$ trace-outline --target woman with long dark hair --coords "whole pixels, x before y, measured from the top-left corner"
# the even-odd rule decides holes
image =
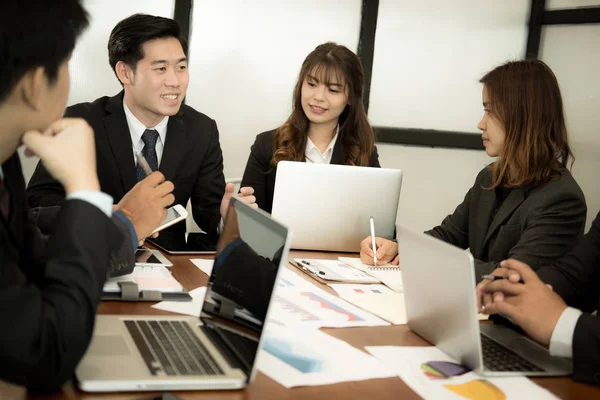
[[[364,79],[362,67],[359,59],[354,53],[344,46],[329,42],[317,46],[304,60],[293,94],[292,113],[284,124],[279,128],[259,134],[251,149],[241,185],[253,187],[258,207],[271,213],[277,165],[280,161],[291,161],[379,167],[377,151],[374,142],[374,135],[363,106]]]
[[[469,249],[475,260],[476,275],[478,282],[484,274],[491,273],[502,260],[512,258],[525,262],[535,269],[549,264],[569,251],[583,232],[586,218],[586,202],[582,191],[568,169],[573,164],[573,156],[569,145],[561,94],[556,77],[546,64],[538,60],[508,62],[485,74],[480,81],[483,85],[482,98],[484,114],[478,125],[486,153],[497,159],[481,171],[460,205],[436,227],[426,233],[463,249]],[[382,262],[398,263],[398,247],[395,242],[377,237],[376,257]],[[370,237],[361,242],[361,259],[366,263],[374,263]]]

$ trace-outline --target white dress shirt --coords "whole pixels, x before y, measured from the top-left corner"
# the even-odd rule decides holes
[[[333,150],[338,137],[339,129],[339,125],[335,135],[323,153],[317,148],[310,138],[307,138],[307,141],[305,151],[305,161],[309,163],[329,164],[331,161]]]
[[[135,117],[126,104],[125,100],[123,100],[123,105],[132,143],[134,164],[137,164],[136,153],[141,152],[144,146],[142,136],[145,130],[149,129],[153,129],[157,131],[159,135],[155,148],[157,156],[158,164],[159,166],[161,161],[167,132],[167,127],[169,116],[165,116],[155,127],[147,127]]]
[[[574,332],[577,322],[582,313],[580,310],[570,307],[569,307],[563,311],[553,331],[550,342],[549,351],[552,356],[571,358],[573,354],[572,347]]]
[[[89,203],[98,208],[109,217],[113,216],[112,215],[113,198],[109,195],[105,193],[99,191],[87,190],[81,190],[73,192],[66,197],[67,200],[74,199],[78,199]],[[2,167],[0,165],[0,179],[4,180],[4,176]]]

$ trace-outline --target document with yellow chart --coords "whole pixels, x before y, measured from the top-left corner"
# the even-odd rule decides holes
[[[420,396],[426,399],[458,400],[462,399],[481,400],[502,400],[519,399],[527,400],[534,399],[538,400],[557,399],[554,395],[525,377],[509,377],[505,378],[485,377],[479,375],[462,366],[436,347],[370,346],[365,349],[392,371],[396,373],[408,386]]]

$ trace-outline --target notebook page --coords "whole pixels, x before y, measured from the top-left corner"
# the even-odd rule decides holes
[[[361,262],[359,258],[343,257],[338,257],[339,260],[380,280],[384,284],[396,292],[403,292],[403,284],[401,271],[399,267],[388,263],[388,264],[376,267],[369,266]]]
[[[365,264],[360,261],[360,258],[350,257],[338,257],[338,260],[359,270],[364,271],[375,268],[374,266]],[[378,264],[378,267],[398,269],[399,266],[388,263],[385,264]]]

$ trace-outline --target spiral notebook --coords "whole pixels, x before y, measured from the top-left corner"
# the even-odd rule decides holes
[[[396,292],[403,292],[403,286],[402,275],[400,267],[395,265],[389,264],[375,267],[362,263],[359,258],[343,257],[339,257],[338,260],[370,275],[378,279],[384,284]]]

